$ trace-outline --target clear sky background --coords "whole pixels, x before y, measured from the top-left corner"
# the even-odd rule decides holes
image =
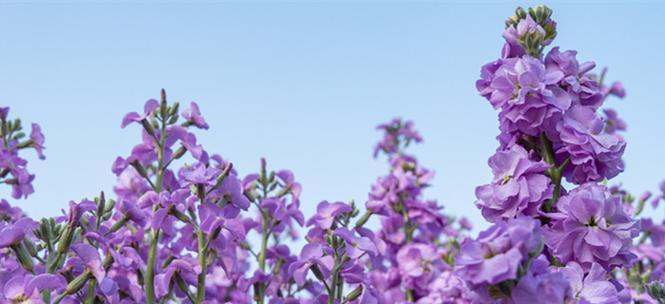
[[[414,120],[426,142],[412,150],[424,164],[438,173],[426,196],[437,199],[449,213],[468,216],[478,224],[482,218],[473,204],[475,186],[489,182],[491,173],[485,161],[497,147],[497,113],[477,93],[474,85],[481,65],[500,56],[502,24],[518,5],[532,5],[536,2],[473,3],[348,1],[290,2],[137,2],[25,1],[0,2],[0,104],[11,106],[11,114],[42,125],[47,140],[46,161],[37,161],[30,152],[30,171],[36,174],[36,193],[26,200],[10,200],[36,218],[58,214],[68,201],[96,195],[101,190],[111,191],[115,178],[109,168],[117,155],[126,156],[140,137],[138,127],[118,128],[125,112],[141,110],[146,99],[158,97],[160,88],[166,88],[171,100],[197,101],[212,129],[197,134],[207,149],[233,161],[242,175],[258,170],[260,157],[266,157],[272,167],[292,169],[304,188],[302,204],[306,216],[311,215],[320,199],[365,201],[371,184],[388,169],[383,159],[372,160],[372,146],[380,138],[373,126],[397,116]],[[665,28],[662,24],[665,7],[662,3],[551,3],[559,34],[554,44],[566,49],[577,48],[579,60],[594,60],[600,66],[609,66],[608,80],[622,80],[628,92],[626,100],[609,100],[609,106],[616,108],[628,123],[626,159],[627,171],[615,179],[634,191],[657,190],[657,183],[665,177],[665,132],[664,64]]]

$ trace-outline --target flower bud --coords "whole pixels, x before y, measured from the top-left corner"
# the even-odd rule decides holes
[[[359,286],[349,293],[346,297],[345,302],[350,302],[355,300],[361,295],[363,290],[363,286],[361,285],[359,285]]]

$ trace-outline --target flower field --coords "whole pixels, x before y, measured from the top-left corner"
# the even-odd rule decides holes
[[[606,104],[627,95],[620,81],[609,82],[607,69],[577,59],[577,51],[556,47],[557,27],[551,8],[537,6],[526,9],[519,7],[503,26],[491,29],[506,40],[496,60],[482,65],[477,83],[478,102],[486,102],[498,115],[498,137],[477,140],[496,141],[496,150],[487,162],[493,178],[475,189],[475,205],[489,227],[476,234],[468,218],[443,212],[443,206],[426,195],[435,172],[419,161],[410,148],[424,140],[413,121],[397,118],[379,125],[373,156],[387,165],[384,173],[373,182],[365,201],[301,201],[297,172],[272,167],[266,159],[257,160],[258,168],[238,168],[219,151],[209,151],[196,135],[215,126],[195,103],[172,102],[166,91],[118,120],[120,127],[142,139],[110,163],[117,180],[112,192],[69,203],[63,215],[38,219],[22,212],[20,200],[39,190],[32,187],[35,176],[24,156],[31,152],[47,163],[48,145],[40,125],[15,118],[9,107],[0,107],[0,180],[12,195],[0,201],[0,303],[165,303],[352,304],[407,303],[433,304],[456,303],[665,303],[665,225],[645,215],[648,208],[657,212],[665,196],[665,180],[657,193],[631,193],[612,180],[623,172],[626,123]],[[315,214],[303,214],[302,204],[317,205]]]

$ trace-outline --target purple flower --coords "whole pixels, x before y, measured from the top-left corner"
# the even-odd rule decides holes
[[[586,275],[582,267],[577,262],[569,262],[565,268],[560,268],[560,272],[564,274],[570,283],[575,299],[581,303],[620,303],[619,298],[619,294],[614,284],[608,281],[609,277],[606,271],[598,264],[594,263],[590,266],[590,270]]]
[[[463,241],[457,261],[459,276],[472,284],[496,284],[500,282],[517,278],[517,270],[530,256],[534,256],[539,253],[542,243],[542,236],[539,222],[531,218],[523,217],[498,222],[485,231],[481,232],[476,240],[468,239]]]
[[[535,22],[531,16],[527,14],[526,18],[519,20],[516,25],[508,26],[503,33],[503,36],[506,41],[502,54],[504,58],[515,57],[522,57],[525,53],[523,44],[527,37],[528,36],[532,36],[539,37],[541,40],[545,38],[546,33],[542,26]],[[552,41],[543,41],[543,46],[548,44]]]
[[[557,118],[571,106],[572,101],[570,96],[557,84],[563,79],[564,75],[561,71],[547,69],[541,61],[529,56],[525,56],[521,58],[511,58],[503,60],[493,73],[494,64],[488,67],[484,67],[481,75],[482,79],[477,84],[480,94],[490,101],[493,107],[502,109],[499,116],[503,133],[521,132],[525,134],[536,136],[543,132],[550,132]]]
[[[566,277],[561,273],[548,268],[549,263],[542,254],[539,258],[533,261],[527,273],[521,277],[517,285],[511,291],[511,298],[515,304],[521,304],[540,303],[553,304],[568,303],[571,296],[571,287]]]
[[[613,134],[619,131],[625,131],[627,127],[625,122],[620,118],[615,110],[611,109],[604,109],[605,119],[605,131],[609,134]]]
[[[45,138],[41,131],[41,127],[37,124],[36,123],[32,123],[31,127],[32,127],[30,135],[30,139],[34,148],[37,152],[40,159],[45,159],[45,157],[43,153]]]
[[[620,136],[604,132],[605,124],[596,114],[592,108],[581,106],[573,106],[565,115],[557,126],[560,136],[560,143],[556,144],[559,148],[556,148],[557,158],[562,159],[570,158],[570,163],[564,173],[568,180],[574,183],[579,184],[589,181],[600,181],[605,178],[609,179],[623,171],[624,165],[622,158],[625,147],[625,142]]]
[[[195,126],[198,128],[207,130],[209,127],[202,115],[197,104],[195,102],[191,102],[190,105],[190,109],[186,110],[182,112],[182,116],[186,119],[187,123]]]
[[[399,117],[386,124],[379,124],[376,129],[384,131],[384,135],[381,141],[374,147],[374,157],[377,157],[379,152],[383,152],[389,155],[400,153],[401,145],[406,146],[413,142],[418,143],[422,141],[422,137],[420,135],[414,128],[412,121],[403,121]]]
[[[132,123],[136,122],[140,122],[150,116],[153,112],[153,111],[159,107],[159,102],[154,99],[149,99],[144,106],[144,115],[141,115],[136,112],[131,112],[125,115],[123,119],[121,125],[121,129]]]
[[[87,269],[91,271],[97,282],[102,282],[106,276],[105,272],[102,266],[102,262],[97,249],[87,244],[81,243],[79,244],[75,244],[71,246],[74,253],[80,258]]]
[[[5,226],[0,229],[0,248],[8,247],[17,243],[23,240],[26,236],[30,234],[32,230],[38,226],[38,223],[29,218],[22,218],[14,223]]]
[[[417,301],[418,304],[437,304],[442,303],[457,304],[470,303],[469,294],[470,292],[464,281],[451,271],[444,271],[428,284],[427,288],[429,292]]]
[[[202,163],[197,163],[188,169],[184,169],[180,171],[180,175],[183,181],[182,186],[199,185],[210,186],[215,185],[217,178],[222,171],[216,168],[208,167]]]
[[[4,299],[11,303],[42,303],[40,292],[49,288],[53,292],[60,291],[67,285],[67,281],[62,276],[53,274],[41,274],[36,276],[28,275],[19,275],[15,276],[6,283],[0,295],[0,299]]]
[[[332,227],[336,217],[344,213],[351,212],[352,208],[348,204],[341,202],[330,203],[326,201],[323,201],[318,204],[317,209],[317,213],[312,216],[307,222],[307,226],[314,226],[323,229],[329,229]]]
[[[332,270],[334,264],[334,260],[330,253],[324,254],[326,251],[330,251],[331,249],[320,244],[308,244],[303,247],[298,260],[289,266],[289,275],[293,277],[298,286],[304,286],[308,271],[315,266],[320,270],[324,277],[328,277]]]
[[[481,210],[483,215],[488,221],[493,222],[503,218],[512,218],[521,214],[533,216],[537,214],[543,201],[550,198],[552,194],[552,186],[549,178],[543,174],[550,166],[542,161],[535,162],[529,159],[529,153],[520,146],[516,145],[509,150],[496,152],[489,160],[489,164],[494,174],[494,181],[490,184],[476,187],[476,204]]]
[[[563,89],[567,91],[572,100],[573,104],[578,105],[589,106],[595,110],[601,105],[603,98],[600,92],[598,83],[595,79],[589,72],[595,67],[595,63],[591,62],[579,63],[576,58],[577,52],[572,50],[560,52],[558,47],[554,47],[547,55],[545,59],[546,68],[550,70],[557,70],[564,74],[564,78],[559,82]]]
[[[4,220],[8,222],[14,222],[23,217],[24,217],[23,211],[19,208],[17,207],[13,207],[4,199],[0,199],[0,221]]]
[[[441,254],[432,244],[414,243],[408,243],[397,252],[396,259],[398,262],[398,268],[404,284],[406,288],[414,289],[417,288],[421,289],[425,287],[434,273],[441,265]]]
[[[546,242],[552,253],[562,263],[573,261],[580,263],[587,270],[596,262],[607,269],[628,264],[635,257],[629,250],[632,240],[639,233],[639,223],[634,221],[623,211],[621,197],[610,195],[606,187],[591,183],[587,183],[573,190],[568,194],[560,198],[556,206],[557,212],[547,214],[552,220],[551,225],[545,230]]]
[[[163,273],[158,274],[155,278],[156,286],[156,296],[161,297],[168,293],[170,284],[172,284],[172,279],[174,275],[178,274],[189,279],[189,280],[194,281],[196,277],[202,270],[200,266],[195,259],[186,259],[177,259],[171,262],[166,268]]]
[[[338,228],[334,231],[333,235],[337,236],[343,239],[346,243],[346,255],[352,259],[356,259],[365,254],[366,253],[370,255],[375,256],[379,253],[376,245],[369,237],[361,236],[357,236],[351,231],[345,228]]]
[[[228,202],[230,202],[234,206],[240,209],[245,210],[249,209],[250,202],[248,198],[244,195],[242,184],[236,175],[230,173],[224,180],[222,184],[216,192],[221,196]]]

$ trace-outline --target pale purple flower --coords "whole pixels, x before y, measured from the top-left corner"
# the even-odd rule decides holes
[[[159,102],[154,99],[149,99],[144,106],[144,113],[145,114],[141,115],[136,112],[131,112],[125,115],[123,119],[121,125],[121,129],[132,123],[136,122],[140,122],[150,116],[153,112],[153,111],[159,107]]]
[[[102,262],[98,250],[90,245],[82,243],[78,244],[75,244],[71,246],[72,251],[80,258],[87,269],[91,271],[97,282],[102,282],[106,276],[106,274],[102,266]]]
[[[376,244],[368,237],[355,235],[353,232],[345,228],[341,227],[336,229],[333,234],[343,239],[346,243],[346,252],[347,256],[353,259],[357,259],[358,258],[366,253],[370,255],[375,256],[379,253]]]
[[[427,287],[428,291],[422,298],[418,299],[416,303],[421,304],[457,304],[470,303],[471,301],[469,297],[470,292],[464,281],[451,271],[444,271],[435,278],[435,279],[431,281]]]
[[[190,109],[186,110],[182,112],[182,116],[187,120],[187,122],[201,129],[206,129],[206,131],[209,127],[202,115],[197,104],[198,103],[192,102],[190,104]]]
[[[221,196],[228,202],[229,202],[234,206],[240,209],[245,210],[249,209],[250,202],[248,198],[244,195],[242,184],[236,175],[230,174],[224,180],[222,184],[216,192]]]
[[[574,297],[580,303],[595,303],[616,304],[621,303],[619,300],[619,293],[614,285],[609,281],[609,277],[606,271],[598,264],[594,263],[590,266],[590,270],[586,274],[582,267],[577,262],[570,262],[566,266],[558,271],[564,274],[570,283]]]
[[[564,74],[564,78],[560,81],[560,85],[568,92],[573,104],[592,107],[595,111],[602,103],[603,97],[600,91],[599,84],[589,72],[595,67],[595,63],[589,62],[579,63],[576,58],[577,52],[573,50],[569,50],[561,52],[558,47],[554,47],[547,55],[545,59],[545,64],[547,69],[560,71]]]
[[[398,263],[398,268],[402,277],[403,283],[407,288],[424,288],[439,267],[441,267],[441,254],[432,244],[414,243],[408,243],[397,252],[396,259]]]
[[[18,275],[6,282],[0,294],[0,300],[4,299],[8,301],[8,303],[42,303],[40,292],[44,290],[49,289],[53,292],[61,291],[67,285],[67,281],[62,276],[54,274],[41,274],[36,276],[30,275]]]
[[[40,159],[45,159],[45,156],[43,154],[44,145],[45,139],[44,135],[42,133],[40,125],[35,123],[32,123],[31,127],[30,139],[34,148],[37,152]]]
[[[179,173],[183,181],[182,186],[199,185],[210,186],[215,185],[217,178],[221,172],[221,170],[213,167],[208,167],[202,163],[196,163],[196,164],[187,169],[182,169]]]
[[[521,214],[533,216],[537,214],[543,201],[552,197],[552,185],[549,178],[543,174],[550,166],[545,162],[531,160],[527,151],[520,146],[516,145],[509,150],[496,152],[489,160],[489,164],[494,174],[494,181],[490,184],[476,187],[476,206],[481,209],[483,215],[488,221],[493,222],[503,218],[512,218]]]
[[[545,65],[539,60],[529,56],[525,57],[504,59],[494,72],[485,68],[480,76],[485,79],[476,83],[481,95],[488,99],[494,108],[501,108],[499,116],[502,131],[511,134],[518,131],[525,134],[536,136],[543,132],[551,132],[555,120],[571,106],[572,101],[570,96],[558,84],[564,77],[562,71],[546,69]]]
[[[298,286],[303,286],[305,283],[307,274],[312,266],[316,266],[320,270],[324,277],[328,277],[332,270],[335,261],[330,253],[331,249],[320,244],[316,244],[308,244],[304,246],[297,261],[292,263],[289,267],[289,275],[293,277]]]
[[[570,158],[570,163],[566,168],[564,174],[569,181],[579,184],[589,181],[600,181],[606,178],[610,179],[623,171],[624,167],[622,157],[626,144],[622,137],[615,134],[610,134],[604,131],[605,124],[592,108],[581,106],[573,106],[564,116],[557,126],[561,140],[555,147],[558,159]]]
[[[458,275],[471,284],[496,284],[500,282],[517,278],[517,269],[531,256],[537,255],[543,242],[539,221],[526,217],[519,217],[511,220],[497,222],[488,229],[480,233],[476,240],[466,239],[462,242],[460,252],[457,258]]]
[[[4,227],[0,226],[0,248],[4,248],[16,244],[21,241],[27,236],[31,234],[32,230],[38,226],[38,223],[29,218],[25,217],[18,220],[14,223],[9,224]]]
[[[545,229],[545,240],[552,254],[562,263],[573,261],[580,263],[587,271],[595,262],[608,269],[617,266],[627,265],[635,257],[629,250],[632,240],[639,233],[639,223],[633,220],[624,211],[621,205],[621,197],[610,195],[606,187],[592,183],[588,183],[578,187],[559,199],[556,205],[556,212],[546,214],[552,221],[551,225]]]
[[[532,261],[529,269],[525,275],[521,277],[517,285],[511,291],[511,299],[516,304],[529,304],[534,303],[553,304],[568,303],[572,295],[571,288],[566,276],[548,267],[549,263],[543,255]]]
[[[625,122],[620,118],[615,110],[611,109],[604,109],[605,119],[605,131],[609,134],[613,134],[619,131],[625,131],[627,127]]]
[[[327,201],[323,201],[318,204],[317,209],[317,213],[312,216],[307,222],[307,226],[314,226],[323,229],[329,229],[332,227],[336,217],[344,213],[351,212],[352,208],[347,204],[342,202],[338,202],[330,203]]]

